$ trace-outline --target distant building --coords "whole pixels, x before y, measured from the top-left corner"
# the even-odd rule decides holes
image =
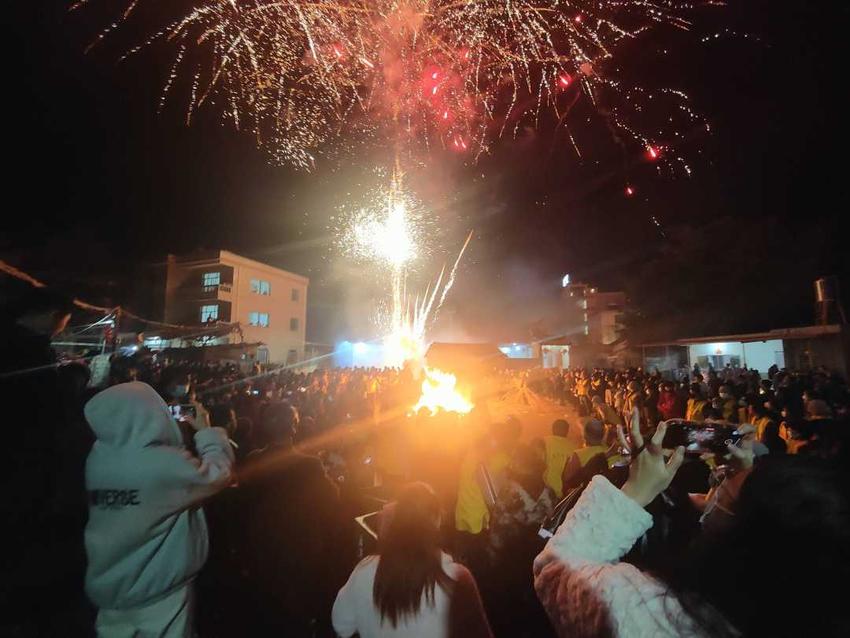
[[[498,344],[499,349],[504,355],[510,359],[529,359],[536,358],[540,355],[536,350],[533,343],[522,343],[513,342],[509,343]]]
[[[585,335],[584,343],[599,345],[610,345],[618,340],[623,329],[622,317],[626,306],[626,295],[622,292],[602,292],[588,284],[572,283],[565,277],[562,288],[562,298],[565,303],[565,311],[564,324],[571,335]]]
[[[168,323],[191,325],[219,322],[239,322],[242,341],[251,343],[262,342],[257,352],[258,362],[291,363],[303,360],[305,351],[305,333],[308,278],[222,250],[181,256],[169,255],[165,267],[164,319]],[[237,333],[218,338],[217,343],[231,343],[240,339]]]
[[[796,370],[811,370],[822,366],[847,378],[850,355],[850,337],[843,325],[820,325],[772,330],[766,332],[680,339],[642,344],[644,368],[651,370],[655,368],[669,376],[687,372],[696,365],[704,372],[710,368],[719,371],[728,366],[733,368],[746,367],[765,375],[771,366]]]

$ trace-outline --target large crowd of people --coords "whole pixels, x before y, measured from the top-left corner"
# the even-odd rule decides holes
[[[66,300],[42,288],[3,313],[0,373],[9,463],[0,503],[8,539],[3,564],[1,635],[15,636],[423,636],[850,636],[842,584],[850,572],[850,496],[847,489],[848,387],[828,371],[693,369],[680,379],[638,369],[501,371],[480,380],[476,408],[469,414],[409,412],[419,393],[415,369],[244,369],[232,363],[177,361],[143,350],[110,359],[109,372],[93,385],[87,359],[58,363],[49,343],[74,310]],[[685,419],[699,427],[733,423],[739,439],[710,454],[663,447],[669,419]],[[487,393],[498,399],[534,395],[562,414],[544,437],[531,436],[520,418],[488,411]]]
[[[572,370],[542,378],[536,384],[537,390],[557,400],[572,402],[581,415],[594,417],[609,427],[626,424],[633,409],[639,410],[642,429],[653,428],[661,421],[677,418],[697,422],[751,423],[757,427],[756,439],[773,453],[797,454],[807,447],[809,452],[819,451],[829,455],[831,446],[838,445],[843,436],[843,424],[850,415],[850,391],[844,380],[824,369],[801,372],[781,370],[774,364],[763,377],[758,371],[729,366],[719,371],[709,367],[703,371],[696,364],[692,371],[673,378],[666,378],[656,371],[648,373],[639,368],[628,370]]]

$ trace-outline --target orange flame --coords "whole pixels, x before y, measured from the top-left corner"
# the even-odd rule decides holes
[[[469,413],[474,407],[473,403],[456,388],[457,380],[455,375],[434,368],[424,367],[425,377],[422,383],[422,393],[417,404],[413,408],[414,413],[423,408],[428,409],[433,416],[439,411],[454,412],[464,414]]]

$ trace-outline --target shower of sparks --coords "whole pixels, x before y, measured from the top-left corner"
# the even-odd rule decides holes
[[[420,397],[411,412],[428,409],[432,415],[440,411],[468,414],[474,407],[467,392],[462,392],[457,386],[456,375],[428,366],[425,362],[427,328],[432,322],[454,284],[458,267],[472,237],[470,231],[445,281],[445,267],[434,284],[427,289],[421,299],[416,298],[411,305],[402,297],[402,312],[393,318],[395,322],[392,333],[384,341],[385,365],[396,367],[411,363],[415,376],[423,375]]]
[[[390,321],[390,331],[384,341],[385,366],[398,367],[409,361],[417,367],[422,367],[427,347],[427,329],[432,323],[454,285],[458,268],[465,252],[472,238],[470,231],[448,275],[444,267],[436,280],[426,288],[423,295],[410,295],[407,291],[406,275],[393,270],[392,294],[393,300]]]
[[[385,367],[399,367],[410,361],[417,367],[422,367],[426,348],[426,333],[454,284],[461,260],[471,240],[472,232],[468,235],[451,269],[443,268],[435,280],[419,295],[408,290],[408,274],[416,265],[416,260],[428,251],[428,237],[432,236],[428,224],[428,217],[415,199],[402,187],[402,176],[398,168],[393,176],[390,188],[378,195],[377,200],[382,203],[374,209],[362,209],[344,222],[338,233],[338,244],[343,252],[362,262],[378,266],[386,274],[388,300],[385,315],[379,318],[386,335],[383,342]]]
[[[418,199],[403,187],[401,169],[397,166],[390,179],[390,186],[371,191],[364,196],[369,205],[359,206],[349,201],[339,207],[338,213],[332,217],[332,232],[335,236],[334,247],[341,253],[358,262],[375,266],[391,271],[397,270],[406,272],[418,270],[422,258],[429,256],[438,233],[435,218]],[[387,177],[383,171],[377,171],[381,178]]]
[[[199,0],[191,10],[176,14],[127,56],[161,41],[175,48],[174,62],[165,81],[160,107],[175,90],[178,76],[187,77],[187,123],[202,105],[211,104],[237,128],[250,131],[274,162],[312,169],[319,155],[354,148],[368,138],[393,147],[396,152],[412,154],[439,148],[477,159],[499,137],[535,127],[548,110],[575,146],[575,139],[567,116],[575,103],[586,99],[609,124],[618,140],[658,151],[665,162],[682,159],[667,151],[689,130],[705,124],[683,92],[634,86],[616,76],[615,55],[618,45],[662,24],[688,30],[687,12],[695,5],[689,0]],[[125,9],[91,44],[97,44],[151,4],[149,0],[125,0]],[[664,110],[665,127],[645,130],[645,111]],[[96,1],[80,0],[75,7]]]
[[[395,184],[386,197],[386,205],[380,216],[373,211],[361,210],[361,215],[352,228],[352,249],[362,257],[372,260],[384,262],[394,269],[400,269],[417,257],[419,250],[416,236],[417,228],[408,217],[408,202],[402,191]]]

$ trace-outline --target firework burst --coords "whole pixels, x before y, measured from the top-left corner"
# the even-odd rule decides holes
[[[462,257],[471,241],[472,233],[467,236],[451,269],[445,266],[426,288],[417,292],[409,284],[409,276],[430,252],[432,244],[436,243],[438,232],[431,217],[417,199],[403,188],[401,171],[397,168],[389,187],[373,195],[376,206],[352,210],[343,208],[335,231],[337,249],[357,262],[378,268],[377,279],[386,281],[386,302],[379,304],[376,323],[383,334],[384,364],[391,367],[398,367],[409,360],[420,365],[425,356],[426,332],[453,286]]]
[[[691,128],[701,122],[685,94],[676,91],[663,94],[672,101],[666,131],[642,131],[639,115],[653,99],[650,91],[617,78],[612,60],[619,43],[662,24],[687,30],[686,12],[693,4],[678,0],[336,0],[199,0],[198,4],[130,50],[129,55],[160,41],[175,47],[175,59],[163,90],[163,104],[180,76],[189,77],[187,122],[201,105],[214,104],[235,127],[251,131],[275,162],[311,169],[318,155],[370,139],[394,147],[395,152],[413,154],[438,148],[477,158],[500,136],[536,126],[544,113],[549,110],[573,140],[566,116],[579,100],[589,100],[621,137],[641,147],[661,148],[665,139],[673,142],[678,129]],[[131,0],[125,11],[96,38],[95,44],[130,19],[148,0]]]

